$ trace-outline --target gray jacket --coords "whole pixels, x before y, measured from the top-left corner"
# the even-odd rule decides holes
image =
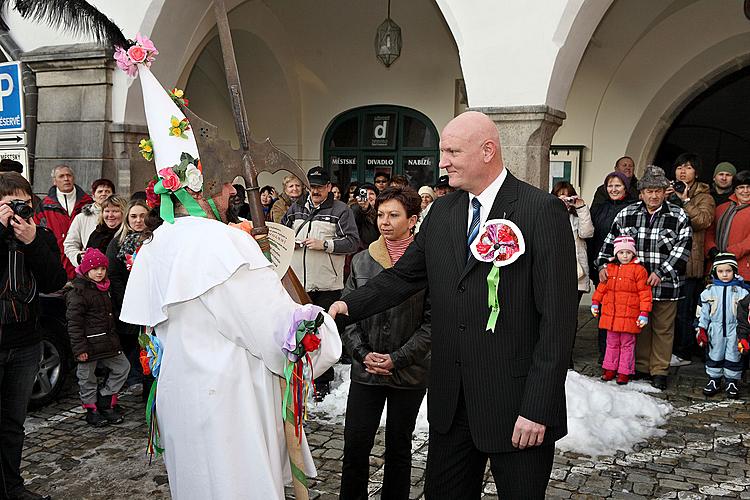
[[[431,314],[428,294],[423,289],[400,304],[387,310],[348,326],[342,334],[342,340],[352,354],[351,380],[365,385],[387,385],[393,387],[408,389],[421,389],[427,386],[431,354]],[[365,250],[355,255],[352,261],[351,270],[342,298],[365,284],[384,269],[393,267],[382,236]],[[394,366],[393,374],[389,376],[374,375],[366,372],[362,361],[369,352],[390,353]]]
[[[308,238],[313,238],[326,241],[328,245],[328,250],[312,250],[305,247],[295,247],[291,265],[293,269],[306,291],[329,291],[340,290],[345,286],[343,279],[345,256],[356,251],[359,244],[358,230],[351,209],[342,202],[334,200],[330,192],[328,198],[313,210],[307,199],[299,199],[289,208],[281,223],[295,230],[295,241],[301,241]]]

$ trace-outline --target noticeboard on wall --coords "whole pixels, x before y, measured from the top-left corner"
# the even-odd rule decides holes
[[[550,162],[549,167],[549,181],[548,190],[551,191],[553,187],[557,182],[566,181],[570,183],[580,192],[580,170],[584,146],[557,146],[550,146],[549,158]]]

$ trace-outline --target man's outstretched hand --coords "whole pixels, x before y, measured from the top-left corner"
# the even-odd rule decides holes
[[[334,320],[338,314],[344,315],[348,315],[348,308],[347,304],[343,301],[336,301],[329,307],[328,313]]]

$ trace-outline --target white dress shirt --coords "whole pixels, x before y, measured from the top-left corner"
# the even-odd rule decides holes
[[[501,172],[496,178],[483,192],[478,195],[475,195],[469,192],[469,202],[467,224],[467,228],[471,226],[471,221],[473,217],[473,212],[472,201],[475,197],[478,198],[481,205],[480,212],[480,229],[487,220],[490,210],[491,210],[499,190],[507,176],[507,169],[504,167]]]

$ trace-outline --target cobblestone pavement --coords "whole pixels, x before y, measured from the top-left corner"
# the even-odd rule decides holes
[[[665,426],[666,436],[638,444],[634,452],[594,459],[569,452],[556,454],[554,467],[547,493],[549,498],[617,498],[624,499],[657,498],[695,499],[708,498],[750,498],[750,406],[747,402],[750,396],[747,386],[742,387],[743,400],[729,401],[720,396],[708,399],[700,392],[706,380],[701,364],[695,362],[690,366],[674,369],[668,390],[656,396],[668,399],[675,409]],[[126,419],[123,425],[98,429],[85,425],[72,380],[67,395],[54,404],[31,414],[26,423],[27,438],[22,466],[29,488],[52,495],[56,499],[162,499],[170,497],[166,473],[161,458],[150,465],[145,452],[146,429],[139,397],[124,395],[121,400]],[[320,476],[311,483],[312,497],[326,500],[337,498],[343,451],[343,426],[309,422],[308,437]],[[575,369],[585,374],[597,376],[595,326],[581,309],[581,329],[576,340]],[[427,448],[426,435],[417,435],[413,441],[412,498],[422,498]],[[372,452],[370,492],[377,498],[382,478],[384,446],[382,431]],[[484,486],[484,499],[499,498],[489,473]]]

